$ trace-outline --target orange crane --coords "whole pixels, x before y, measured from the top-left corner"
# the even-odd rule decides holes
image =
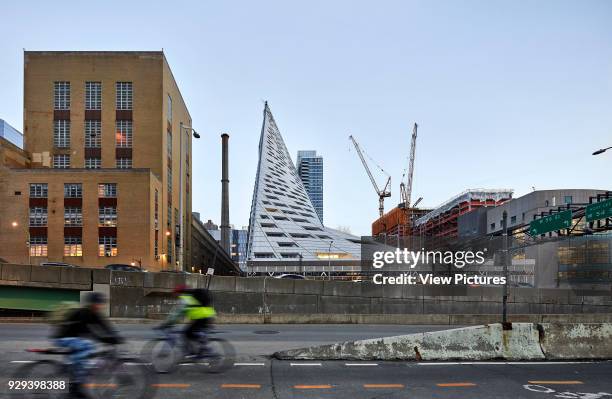
[[[349,138],[352,142],[363,165],[374,188],[378,196],[379,200],[379,213],[381,218],[384,214],[384,199],[391,196],[390,186],[391,188],[391,176],[386,173],[381,167],[377,165],[380,170],[388,176],[387,180],[385,185],[381,191],[376,181],[371,172],[366,160],[365,160],[362,149],[352,135],[350,135]]]

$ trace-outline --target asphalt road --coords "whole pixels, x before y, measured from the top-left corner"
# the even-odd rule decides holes
[[[220,375],[208,374],[206,365],[181,365],[175,373],[159,376],[156,398],[164,399],[215,398],[229,399],[349,398],[542,398],[580,398],[585,399],[612,398],[612,362],[513,362],[454,363],[378,362],[294,362],[273,360],[265,356],[275,350],[336,341],[448,328],[444,326],[294,325],[235,325],[219,327],[238,349],[239,359],[229,371]],[[0,380],[4,386],[12,373],[26,361],[31,360],[34,356],[22,352],[20,348],[30,343],[44,343],[45,327],[29,325],[0,325]],[[131,339],[133,348],[150,336],[149,325],[119,326],[124,335]],[[259,334],[265,330],[270,334]]]

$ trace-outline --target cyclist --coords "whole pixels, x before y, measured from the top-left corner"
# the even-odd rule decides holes
[[[185,328],[183,332],[190,355],[199,356],[205,349],[205,345],[198,345],[198,341],[205,336],[203,332],[211,326],[213,318],[217,315],[212,305],[212,299],[207,289],[188,289],[185,285],[180,285],[174,288],[174,294],[179,296],[180,303],[159,328],[167,328],[175,324],[181,319],[185,317],[189,320],[189,325]]]
[[[64,319],[59,323],[53,336],[55,345],[69,350],[68,358],[70,363],[72,381],[69,384],[69,393],[71,398],[87,398],[83,386],[88,373],[88,358],[95,350],[94,340],[110,344],[120,344],[123,340],[105,319],[101,312],[102,308],[106,301],[105,295],[97,292],[91,292],[84,297],[84,306],[70,310],[66,313]]]

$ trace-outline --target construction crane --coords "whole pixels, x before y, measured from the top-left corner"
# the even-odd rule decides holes
[[[413,180],[414,166],[416,147],[417,132],[418,126],[416,122],[413,128],[413,132],[411,142],[410,155],[409,162],[407,183],[406,184],[402,181],[400,184],[400,191],[402,203],[401,204],[403,208],[408,209],[410,206]],[[423,198],[419,198],[412,207],[414,207]]]
[[[391,196],[391,178],[381,167],[377,165],[380,170],[388,176],[384,189],[380,190],[378,185],[376,181],[371,172],[366,160],[365,160],[362,149],[352,135],[350,135],[349,138],[352,142],[363,165],[375,190],[379,198],[379,213],[381,217],[384,215],[384,198]]]

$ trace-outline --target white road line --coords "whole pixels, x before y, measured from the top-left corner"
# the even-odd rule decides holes
[[[345,366],[352,367],[361,367],[374,366],[378,366],[378,363],[345,363]]]
[[[234,363],[234,366],[265,366],[265,363]]]
[[[14,361],[10,361],[10,363],[19,363],[19,364],[23,363],[25,364],[29,363],[33,363],[36,361],[30,360],[16,360]]]
[[[209,366],[209,363],[205,362],[201,363],[180,363],[179,366],[187,366],[204,365]]]
[[[554,362],[540,362],[534,361],[536,362],[434,362],[418,363],[419,366],[438,366],[461,365],[556,365],[579,364],[583,364],[594,363],[592,362],[581,362],[577,361],[573,362],[572,361],[560,362],[552,361]]]
[[[320,363],[290,363],[290,366],[322,366],[322,364]]]

